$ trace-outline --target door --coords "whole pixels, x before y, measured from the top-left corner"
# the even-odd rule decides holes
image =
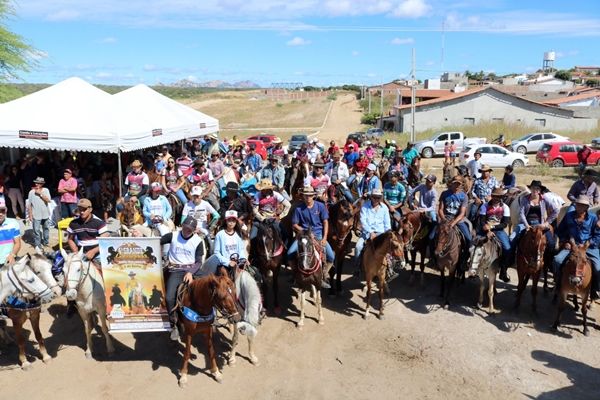
[[[569,145],[562,145],[560,148],[560,152],[564,160],[566,166],[567,165],[576,165],[577,163],[577,156],[576,147],[573,145],[567,144]]]
[[[481,154],[481,158],[480,160],[481,164],[487,164],[489,165],[493,163],[495,159],[494,149],[490,146],[483,146],[478,148],[478,150]]]
[[[443,154],[445,142],[448,141],[448,134],[440,134],[434,142],[433,147],[434,145],[434,152],[438,154]]]
[[[512,161],[510,157],[509,156],[509,152],[506,150],[500,147],[493,147],[494,159],[494,166],[502,167],[506,167],[508,165],[512,163]]]
[[[543,143],[543,135],[541,134],[536,134],[531,137],[528,141],[527,146],[527,151],[530,152],[537,152]]]

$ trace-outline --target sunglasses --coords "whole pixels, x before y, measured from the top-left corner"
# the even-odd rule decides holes
[[[172,161],[168,161],[168,164],[173,164],[176,162]]]
[[[78,207],[78,210],[81,212],[83,212],[91,208],[89,207]]]
[[[8,211],[7,210],[6,208],[0,208],[0,214],[4,214]]]

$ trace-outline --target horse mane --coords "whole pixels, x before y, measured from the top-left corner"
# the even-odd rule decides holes
[[[378,248],[382,246],[386,240],[388,240],[391,236],[393,231],[389,230],[379,235],[372,240],[372,244],[374,248]]]

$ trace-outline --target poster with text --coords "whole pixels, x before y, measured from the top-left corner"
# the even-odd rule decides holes
[[[99,239],[100,253],[103,275],[107,308],[107,317],[111,333],[118,332],[146,332],[169,331],[170,328],[165,300],[164,280],[161,265],[161,253],[160,238],[107,237]]]

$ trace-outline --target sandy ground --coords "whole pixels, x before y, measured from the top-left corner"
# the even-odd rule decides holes
[[[290,288],[288,271],[281,275],[283,316],[269,316],[263,323],[256,341],[256,351],[261,366],[253,366],[246,360],[247,348],[243,337],[237,352],[241,355],[235,368],[225,365],[223,356],[228,349],[228,332],[221,328],[215,339],[224,378],[222,385],[208,377],[204,355],[205,347],[200,337],[195,339],[188,388],[179,390],[177,382],[183,346],[170,343],[166,333],[118,334],[114,336],[117,352],[112,358],[107,358],[103,337],[95,335],[95,360],[85,360],[83,326],[78,316],[68,319],[64,316],[65,299],[55,300],[42,317],[42,329],[52,361],[48,366],[39,361],[32,333],[27,348],[33,362],[32,370],[25,372],[18,369],[16,347],[2,348],[0,358],[2,398],[39,398],[43,394],[63,399],[201,398],[310,399],[493,399],[600,399],[598,380],[600,373],[600,308],[596,305],[590,313],[591,333],[588,338],[581,335],[581,313],[565,312],[564,325],[556,334],[549,330],[556,312],[549,298],[540,293],[538,302],[539,316],[531,312],[529,290],[525,296],[519,313],[512,311],[516,288],[515,270],[510,271],[513,279],[510,284],[499,283],[496,307],[502,312],[492,316],[475,308],[478,280],[474,279],[456,287],[452,297],[453,305],[447,310],[439,308],[439,277],[431,270],[427,270],[424,287],[408,285],[409,272],[405,271],[390,286],[390,293],[386,298],[386,320],[363,320],[364,294],[361,281],[345,274],[345,294],[337,299],[324,298],[326,325],[317,325],[315,307],[308,305],[306,326],[300,331],[295,326],[299,312],[296,291]],[[338,99],[327,124],[319,136],[341,138],[355,129],[350,120],[355,106]],[[427,161],[432,169],[440,160]],[[329,123],[342,126],[334,130]],[[347,273],[351,268],[349,260],[346,264]]]

